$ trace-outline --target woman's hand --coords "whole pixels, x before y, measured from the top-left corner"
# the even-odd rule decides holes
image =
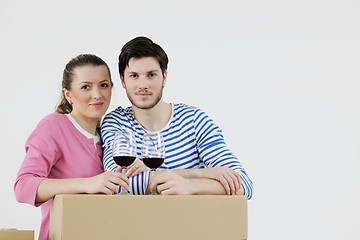
[[[137,158],[136,158],[134,162],[129,166],[126,169],[126,177],[135,176],[146,170],[148,170],[148,168],[144,165],[143,161],[142,161]]]
[[[221,167],[211,167],[203,169],[201,169],[203,172],[203,177],[213,179],[219,181],[223,186],[225,190],[228,195],[236,195],[239,191],[241,187],[241,179],[238,173],[227,167],[223,166]]]
[[[88,178],[84,178],[85,184],[86,193],[92,194],[97,193],[102,193],[110,195],[113,194],[117,194],[118,192],[118,186],[120,186],[126,189],[127,190],[129,190],[129,181],[126,175],[123,173],[117,171],[113,172],[109,171],[100,174],[93,177]]]

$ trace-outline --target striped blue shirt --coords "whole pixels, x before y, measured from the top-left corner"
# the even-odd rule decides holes
[[[165,146],[166,150],[164,163],[158,169],[187,169],[211,167],[226,166],[239,173],[242,181],[242,185],[244,192],[248,199],[252,198],[253,185],[244,168],[227,146],[224,140],[221,130],[205,112],[195,107],[180,103],[172,104],[173,109],[172,113],[172,117],[169,122],[161,131],[164,138]],[[142,160],[141,149],[142,137],[146,131],[134,117],[131,107],[124,108],[119,107],[106,115],[102,124],[101,133],[104,144],[103,162],[105,171],[114,171],[117,166],[112,157],[112,141],[116,132],[123,128],[127,128],[132,129],[135,133],[137,148],[137,158]],[[130,190],[131,194],[145,194],[149,183],[150,171],[145,171],[140,174],[130,178]]]

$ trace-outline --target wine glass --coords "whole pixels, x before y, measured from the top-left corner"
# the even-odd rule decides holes
[[[152,176],[153,176],[157,168],[161,166],[163,164],[165,156],[165,146],[163,137],[161,133],[159,132],[155,132],[151,133],[145,133],[143,137],[142,148],[142,159],[144,164],[151,169],[151,172]],[[157,191],[156,190],[152,192],[155,196]]]
[[[125,172],[126,167],[127,167],[133,163],[136,157],[136,141],[134,132],[132,130],[124,129],[119,130],[121,131],[116,132],[114,138],[112,148],[112,155],[115,162],[115,163],[121,167],[121,172]],[[123,188],[120,194],[124,195],[129,194]]]

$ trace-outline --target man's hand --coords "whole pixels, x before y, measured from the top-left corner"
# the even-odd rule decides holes
[[[162,195],[188,195],[192,194],[192,190],[191,180],[183,177],[170,170],[157,170],[150,180],[148,190],[151,194],[154,191]]]
[[[239,191],[241,187],[241,179],[238,173],[233,170],[228,168],[228,167],[223,166],[221,167],[216,167],[212,168],[210,167],[199,170],[203,171],[202,177],[203,177],[216,180],[220,182],[223,186],[225,190],[228,195],[236,195]]]

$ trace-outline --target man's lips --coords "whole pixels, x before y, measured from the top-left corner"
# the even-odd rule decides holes
[[[152,95],[148,92],[139,92],[137,93],[136,94],[136,95],[143,96],[147,96]]]

